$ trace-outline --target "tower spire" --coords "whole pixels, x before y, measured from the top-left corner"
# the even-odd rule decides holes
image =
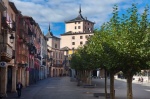
[[[49,25],[48,31],[50,32],[50,22]]]
[[[79,10],[79,14],[81,14],[81,5],[80,3]]]

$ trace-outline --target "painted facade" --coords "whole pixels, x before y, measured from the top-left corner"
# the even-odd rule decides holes
[[[62,64],[64,60],[64,55],[63,51],[60,50],[60,38],[57,37],[53,35],[53,34],[50,30],[50,25],[49,28],[48,32],[46,36],[48,39],[47,43],[48,47],[48,59],[49,71],[50,77],[56,77],[64,75],[64,68]]]
[[[15,48],[15,38],[12,40],[14,40],[12,44],[10,41],[10,37],[12,34],[14,38],[16,34],[15,24],[16,18],[17,17],[15,17],[17,13],[16,9],[13,3],[8,1],[9,0],[1,0],[0,3],[0,9],[1,13],[0,15],[1,19],[1,23],[0,30],[1,31],[0,36],[0,62],[4,64],[2,65],[1,63],[0,70],[0,97],[4,97],[7,96],[7,92],[10,91],[15,91],[16,81],[16,67],[14,54]],[[12,77],[15,76],[14,78]]]
[[[78,47],[82,46],[87,43],[88,38],[93,35],[93,31],[94,25],[95,23],[91,21],[87,20],[87,18],[84,18],[81,13],[81,7],[80,7],[78,16],[75,18],[65,22],[65,33],[61,34],[61,49],[62,49],[68,52],[68,54],[67,54],[65,59],[67,59],[66,63],[64,64],[67,64],[67,68],[69,69],[66,69],[69,75],[73,77],[74,77],[75,73],[75,70],[70,68],[70,64],[69,61],[71,58],[71,56]]]
[[[71,20],[65,22],[65,33],[63,34],[61,34],[61,48],[66,47],[66,46],[73,50],[76,49],[81,46],[85,44],[86,44],[87,40],[88,37],[92,35],[93,35],[94,22],[92,22],[83,17],[81,13],[81,7],[79,10],[79,15],[75,18]]]

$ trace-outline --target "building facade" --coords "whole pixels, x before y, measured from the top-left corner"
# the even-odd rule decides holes
[[[71,49],[77,49],[78,47],[83,45],[86,44],[87,38],[92,35],[93,35],[93,32],[94,22],[92,22],[83,17],[81,13],[81,7],[79,10],[79,15],[75,18],[71,20],[65,22],[65,33],[63,34],[61,34],[61,48],[66,47],[66,46],[70,48]]]
[[[7,96],[7,92],[10,91],[14,91],[16,90],[16,71],[15,56],[14,50],[15,52],[15,44],[16,28],[15,24],[16,18],[16,16],[18,12],[16,9],[15,5],[7,0],[1,0],[0,3],[1,15],[0,13],[1,18],[1,22],[0,31],[1,31],[0,36],[0,68],[0,97],[4,97]],[[15,77],[13,77],[14,75]]]
[[[41,59],[40,72],[40,79],[48,78],[47,77],[47,39],[45,35],[43,33],[41,36]]]
[[[70,66],[69,60],[71,59],[71,56],[78,47],[82,46],[87,43],[88,38],[92,35],[93,35],[93,31],[94,25],[95,23],[91,21],[87,20],[87,18],[84,18],[81,13],[81,6],[79,9],[79,13],[77,17],[68,21],[65,22],[65,33],[61,34],[61,49],[65,50],[68,49],[67,60],[65,64],[69,65],[68,66],[68,74],[70,74],[70,76],[74,76],[75,74],[75,70],[71,69]]]
[[[49,28],[48,32],[46,36],[48,39],[47,43],[48,47],[48,59],[49,71],[50,77],[55,77],[62,76],[64,73],[63,60],[64,60],[63,56],[64,58],[64,53],[60,48],[60,38],[57,37],[53,35],[53,34],[50,30],[50,25]]]

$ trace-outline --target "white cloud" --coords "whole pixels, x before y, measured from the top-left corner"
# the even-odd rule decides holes
[[[44,29],[49,23],[50,22],[63,22],[74,18],[77,17],[80,3],[82,7],[82,13],[83,17],[87,17],[90,21],[96,22],[97,27],[98,26],[109,19],[109,15],[112,13],[112,9],[113,5],[118,4],[118,5],[120,8],[121,9],[125,9],[129,7],[130,4],[131,6],[131,2],[135,2],[135,0],[11,0],[9,1],[13,1],[17,7],[22,13],[24,15],[32,16],[35,20],[38,23],[43,25],[40,26],[44,26],[42,28]],[[141,2],[143,0],[139,0],[140,4]]]

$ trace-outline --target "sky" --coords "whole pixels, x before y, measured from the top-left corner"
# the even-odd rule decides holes
[[[118,5],[119,11],[119,12],[123,13],[124,12],[129,8],[130,8],[132,3],[136,3],[138,7],[139,13],[142,13],[144,9],[145,6],[148,5],[150,6],[150,1],[148,0],[8,0],[14,2],[15,6],[16,4],[17,9],[21,11],[23,15],[31,16],[39,25],[44,34],[47,34],[49,25],[50,24],[51,31],[54,35],[59,37],[61,33],[62,34],[65,33],[65,21],[67,21],[73,19],[77,17],[79,13],[79,8],[81,4],[82,15],[83,17],[87,17],[87,19],[93,22],[95,22],[95,24],[94,28],[96,29],[100,27],[103,23],[109,21],[110,18],[112,14],[113,8],[114,5]]]

